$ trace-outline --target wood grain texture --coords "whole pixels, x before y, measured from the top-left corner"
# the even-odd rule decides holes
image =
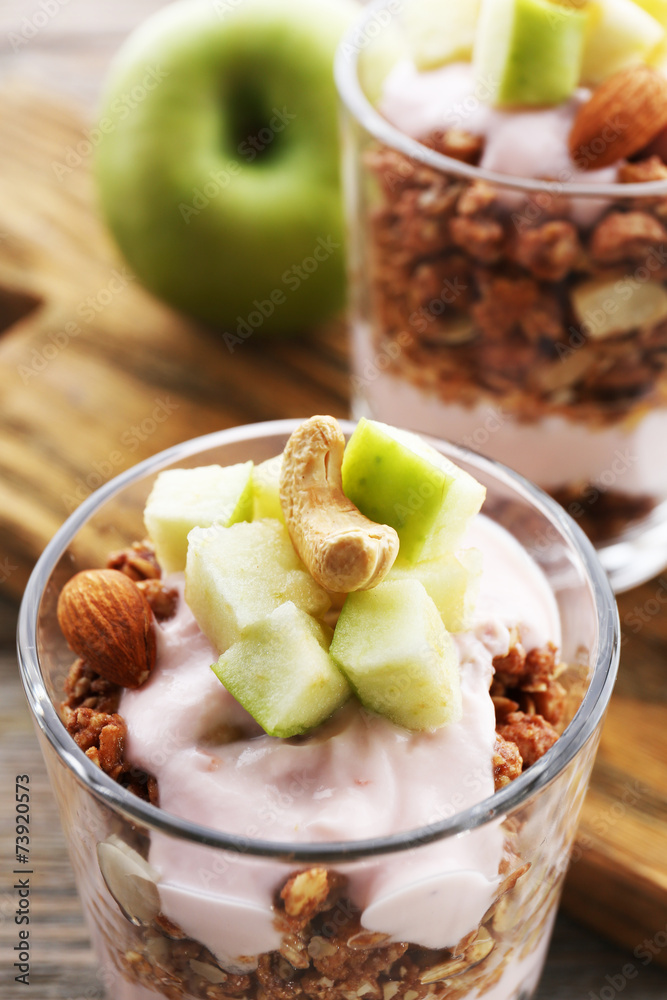
[[[347,414],[347,352],[343,327],[337,323],[308,337],[278,344],[250,340],[231,354],[217,335],[167,310],[130,279],[87,322],[82,318],[88,298],[99,304],[115,272],[125,273],[95,215],[87,161],[59,181],[51,165],[85,134],[85,123],[76,109],[43,93],[13,88],[1,92],[0,143],[0,386],[0,581],[5,593],[19,595],[36,556],[75,503],[105,479],[147,455],[187,437],[243,422],[319,412]],[[618,687],[612,702],[564,901],[571,912],[632,951],[667,928],[667,623],[657,596],[667,592],[658,580],[620,599],[626,637]],[[36,994],[43,999],[100,995],[71,883],[59,881],[65,871],[64,848],[44,780],[40,779],[40,802],[46,819],[40,835],[45,869],[40,913],[47,955]],[[550,968],[539,995],[544,999],[596,996],[623,964],[621,953],[609,952],[613,959],[586,977],[581,954]],[[40,762],[24,714],[10,702],[1,722],[11,753],[2,757],[3,780],[24,760],[39,774]],[[630,955],[641,974],[623,993],[628,999],[664,996],[652,982],[665,983],[657,963],[667,963],[667,949],[662,948],[647,968]],[[576,935],[564,925],[564,948],[571,948]],[[78,326],[64,338],[69,322]],[[59,949],[67,943],[66,962]]]
[[[142,458],[179,441],[231,425],[287,416],[306,416],[318,409],[341,416],[347,412],[347,364],[344,327],[337,322],[307,338],[268,343],[253,337],[230,351],[219,334],[184,319],[145,293],[117,257],[93,209],[92,183],[85,163],[59,180],[52,169],[86,132],[80,117],[61,103],[33,93],[14,90],[2,93],[0,204],[0,286],[12,308],[0,339],[0,396],[4,402],[0,419],[0,552],[7,561],[4,588],[17,595],[22,591],[30,568],[46,541],[75,505],[103,481]],[[24,313],[15,319],[20,302]]]
[[[612,939],[633,949],[667,931],[667,620],[661,600],[667,601],[667,575],[620,596],[618,603],[622,629],[622,652],[618,680],[608,711],[590,789],[585,802],[576,847],[564,897],[565,908],[590,925],[604,930]],[[667,966],[667,947],[659,949],[655,960]]]

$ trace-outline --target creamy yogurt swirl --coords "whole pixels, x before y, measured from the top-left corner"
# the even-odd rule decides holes
[[[298,844],[358,840],[422,828],[465,809],[493,793],[494,708],[488,693],[494,656],[508,651],[510,628],[517,625],[527,648],[561,640],[554,597],[539,569],[507,533],[481,515],[475,519],[464,542],[483,551],[484,567],[475,628],[455,636],[459,651],[463,700],[462,720],[434,732],[412,733],[364,710],[353,700],[310,736],[283,741],[266,735],[224,688],[209,667],[218,657],[181,598],[177,615],[159,627],[157,667],[148,683],[136,691],[125,690],[119,710],[128,724],[127,760],[157,776],[162,810],[210,828],[247,837]],[[495,896],[504,837],[498,824],[427,846],[418,846],[350,868],[349,897],[362,912],[362,926],[430,948],[451,946],[476,927]],[[244,959],[279,947],[272,905],[274,893],[295,866],[236,854],[228,855],[152,833],[149,860],[159,873],[162,911],[229,965],[243,967]],[[168,582],[183,587],[177,576]]]

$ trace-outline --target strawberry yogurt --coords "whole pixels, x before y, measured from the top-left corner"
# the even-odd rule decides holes
[[[124,690],[119,711],[128,723],[127,760],[158,778],[161,809],[214,829],[267,841],[313,843],[366,839],[421,828],[455,814],[493,794],[492,756],[495,738],[495,714],[489,694],[493,657],[508,652],[511,628],[518,628],[526,649],[561,640],[556,601],[539,569],[505,531],[479,514],[470,527],[464,543],[482,550],[484,568],[474,627],[455,636],[459,649],[464,707],[462,721],[433,732],[410,733],[350,703],[310,736],[284,741],[267,736],[222,686],[209,667],[219,656],[200,631],[183,599],[176,616],[160,625],[157,666],[150,680],[139,691]],[[399,864],[390,855],[350,872],[349,897],[360,910],[362,927],[431,949],[450,947],[478,926],[497,892],[504,837],[499,824],[406,853]],[[179,843],[154,831],[148,861],[159,874],[158,887],[162,912],[194,939],[206,945],[226,967],[242,969],[256,964],[256,955],[279,948],[280,935],[274,924],[273,895],[286,874],[281,863],[234,856],[212,872],[210,853],[204,846]],[[168,583],[183,586],[177,575]]]
[[[387,120],[405,134],[419,140],[428,137],[434,130],[463,129],[486,140],[479,168],[515,177],[535,179],[551,179],[557,182],[595,185],[616,182],[619,166],[587,170],[573,162],[568,149],[568,137],[578,110],[590,97],[591,91],[580,87],[569,100],[554,107],[508,111],[495,109],[490,104],[494,89],[492,80],[479,80],[471,63],[457,62],[429,71],[418,71],[411,59],[397,62],[387,76],[378,108]],[[591,224],[605,205],[604,201],[595,199],[586,204],[579,202],[573,211],[580,224]]]

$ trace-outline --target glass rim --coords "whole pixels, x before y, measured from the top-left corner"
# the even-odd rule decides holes
[[[340,98],[347,109],[362,127],[379,141],[432,168],[473,180],[481,180],[517,191],[592,199],[647,198],[667,194],[667,180],[629,183],[583,184],[557,180],[524,178],[487,170],[450,157],[431,149],[404,133],[381,115],[366,96],[360,84],[357,70],[360,56],[367,46],[356,43],[357,36],[364,31],[379,11],[386,10],[392,18],[401,13],[402,0],[391,0],[373,0],[343,36],[337,48],[334,64],[334,75]],[[368,41],[373,42],[376,36],[368,35]],[[380,30],[386,30],[386,23]]]
[[[98,800],[132,823],[195,843],[252,856],[302,862],[347,862],[409,849],[461,834],[495,820],[500,821],[557,777],[587,743],[601,721],[613,688],[620,652],[618,611],[612,589],[588,538],[566,512],[541,489],[507,467],[468,449],[421,435],[435,444],[446,444],[448,455],[477,467],[487,475],[517,492],[557,527],[580,560],[595,599],[597,618],[597,649],[588,689],[573,719],[551,749],[529,769],[504,788],[462,812],[415,829],[363,840],[311,843],[268,841],[213,830],[166,812],[128,792],[88,759],[69,736],[48,694],[41,673],[37,644],[37,628],[43,590],[58,562],[77,533],[105,502],[151,473],[215,447],[279,435],[288,436],[300,420],[285,419],[238,426],[182,442],[140,462],[96,490],[67,519],[44,550],[30,577],[20,607],[17,635],[19,669],[35,723],[68,770]],[[356,422],[340,420],[343,430],[349,434]]]

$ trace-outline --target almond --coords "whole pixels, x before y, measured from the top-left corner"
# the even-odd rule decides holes
[[[575,119],[569,138],[570,153],[577,166],[586,169],[599,169],[631,156],[644,148],[667,126],[667,78],[657,71],[642,65],[628,68],[610,77],[597,88],[588,102],[582,105]]]
[[[57,614],[62,632],[70,647],[94,670],[107,680],[128,688],[140,687],[146,680],[155,665],[156,647],[152,612],[145,598],[134,582],[122,572],[108,569],[85,570],[77,574],[65,585],[58,599]]]

